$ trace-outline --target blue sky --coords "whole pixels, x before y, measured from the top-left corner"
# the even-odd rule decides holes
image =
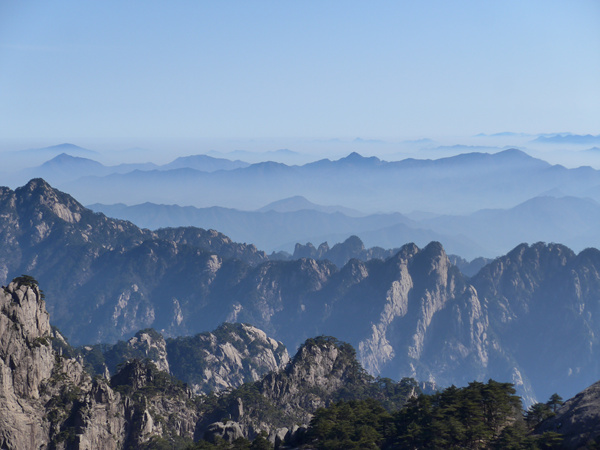
[[[346,139],[355,138],[392,140],[444,136],[468,136],[505,131],[532,133],[568,131],[583,134],[600,134],[600,2],[594,1],[336,1],[269,2],[229,1],[110,1],[57,1],[0,2],[0,139],[20,148],[30,142],[88,142],[110,139],[133,145],[139,140],[250,139]]]

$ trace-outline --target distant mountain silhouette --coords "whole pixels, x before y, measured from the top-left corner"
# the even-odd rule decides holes
[[[207,172],[211,172],[219,170],[230,170],[249,166],[249,163],[238,160],[233,161],[221,158],[216,158],[206,155],[192,155],[190,156],[180,157],[171,162],[160,167],[161,170],[165,170],[185,168],[189,168]]]
[[[504,148],[495,146],[475,145],[468,145],[457,144],[453,145],[438,146],[430,149],[430,150],[442,153],[451,154],[459,154],[469,152],[476,152],[495,153],[507,148],[509,147]]]
[[[285,163],[289,165],[296,164],[303,164],[307,162],[312,161],[317,158],[285,148],[276,150],[264,151],[235,150],[228,152],[214,151],[209,151],[207,155],[217,158],[225,158],[231,160],[241,160],[253,163],[263,162],[268,160]]]
[[[84,170],[88,171],[92,169],[100,169],[106,167],[98,162],[87,158],[72,156],[66,153],[62,153],[41,165],[41,169],[52,170]]]
[[[582,151],[585,152],[595,154],[600,154],[600,147],[594,147],[590,148]]]
[[[302,196],[295,196],[273,202],[257,210],[260,212],[276,211],[277,212],[291,212],[303,210],[305,209],[328,213],[338,212],[351,217],[355,217],[364,216],[365,214],[359,211],[341,206],[325,206],[316,204],[308,200]]]
[[[396,234],[396,240],[389,235],[386,241],[386,248],[399,247],[406,239],[425,244],[436,238],[442,238],[451,243],[453,239],[445,235],[411,228],[412,221],[398,213],[352,217],[339,212],[330,213],[313,209],[302,208],[297,210],[279,211],[268,208],[263,211],[242,211],[230,208],[212,207],[207,208],[183,207],[175,205],[161,205],[149,203],[127,206],[121,203],[112,205],[94,204],[88,206],[92,209],[112,217],[128,220],[143,228],[156,229],[163,227],[192,226],[221,230],[233,239],[240,242],[250,242],[269,252],[284,249],[290,252],[298,242],[322,242],[327,239],[333,245],[346,239],[353,234],[359,235],[388,226],[404,224],[404,232]],[[461,249],[451,246],[453,252]]]
[[[470,259],[480,256],[493,257],[505,253],[521,242],[533,243],[538,241],[561,242],[578,251],[590,246],[600,246],[600,236],[596,231],[600,218],[600,204],[589,198],[545,196],[532,198],[512,208],[482,210],[466,215],[445,215],[412,220],[401,214],[379,214],[353,217],[341,212],[329,213],[320,209],[329,208],[316,205],[302,197],[295,197],[264,207],[257,211],[243,211],[221,207],[200,208],[148,203],[133,206],[92,204],[90,208],[113,217],[129,220],[141,227],[153,229],[170,226],[195,226],[218,229],[238,241],[251,242],[268,252],[282,250],[291,253],[296,243],[311,243],[316,246],[326,241],[330,245],[345,241],[350,235],[357,235],[368,247],[397,248],[405,241],[424,245],[433,240],[441,241],[449,252]]]
[[[441,216],[421,221],[421,226],[452,235],[462,234],[490,252],[489,257],[501,254],[520,242],[532,243],[539,240],[549,242],[561,242],[578,251],[590,246],[600,246],[600,237],[597,233],[597,225],[600,221],[600,204],[592,199],[567,196],[558,198],[549,196],[540,196],[529,200],[509,209],[494,209],[482,210],[467,216]]]
[[[63,143],[56,145],[47,147],[39,148],[34,148],[23,150],[17,151],[16,153],[28,154],[47,155],[58,155],[62,153],[67,153],[78,156],[88,156],[99,155],[99,153],[93,150],[88,149],[69,143]]]
[[[593,135],[589,134],[585,135],[567,134],[554,134],[556,135],[544,136],[540,136],[533,140],[532,142],[548,144],[568,144],[587,145],[591,145],[600,144],[600,135]]]
[[[17,184],[24,183],[30,179],[40,177],[56,185],[72,182],[82,177],[91,176],[101,177],[113,174],[124,174],[135,171],[192,169],[207,172],[222,170],[230,170],[242,167],[246,167],[250,164],[240,161],[231,161],[224,159],[218,159],[205,155],[195,155],[184,157],[180,157],[165,165],[158,165],[151,163],[127,163],[111,166],[106,166],[92,159],[80,156],[72,156],[81,153],[80,148],[69,143],[40,150],[54,152],[58,149],[65,149],[61,153],[37,167],[33,167],[10,173],[5,176],[7,184]]]
[[[569,169],[534,158],[516,148],[494,153],[470,153],[438,159],[407,159],[391,162],[354,153],[337,160],[325,159],[300,166],[293,166],[271,161],[234,168],[239,163],[212,159],[205,155],[180,159],[164,166],[136,165],[112,166],[101,172],[97,166],[90,172],[79,166],[77,170],[64,170],[61,177],[48,171],[29,171],[17,174],[6,174],[6,181],[18,176],[44,176],[60,187],[74,193],[86,203],[115,203],[138,204],[145,203],[191,205],[202,208],[216,206],[245,210],[256,210],[283,198],[302,196],[323,205],[335,205],[367,213],[425,211],[440,214],[464,214],[487,208],[506,209],[540,195],[558,190],[568,196],[593,196],[587,192],[600,185],[600,172],[588,167]]]

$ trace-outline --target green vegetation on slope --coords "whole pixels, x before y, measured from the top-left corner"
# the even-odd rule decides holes
[[[562,438],[556,433],[545,433],[540,436],[532,436],[530,427],[524,417],[520,398],[516,395],[512,384],[489,380],[488,383],[474,382],[463,388],[451,386],[442,392],[431,395],[422,394],[409,400],[405,407],[391,414],[377,401],[370,399],[360,401],[340,402],[329,407],[317,410],[308,430],[305,444],[321,449],[383,448],[388,449],[457,449],[461,448],[480,449],[536,449],[559,448]]]

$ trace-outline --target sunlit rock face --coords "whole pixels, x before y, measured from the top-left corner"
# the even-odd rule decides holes
[[[91,345],[78,350],[70,347],[59,332],[51,328],[42,293],[33,277],[22,276],[0,290],[0,447],[20,449],[41,448],[104,448],[108,449],[137,448],[155,438],[194,440],[197,424],[202,415],[201,400],[192,390],[169,374],[169,370],[182,372],[186,369],[176,357],[171,365],[168,359],[168,348],[189,359],[194,369],[203,368],[202,375],[211,374],[198,391],[209,392],[212,387],[233,389],[245,382],[256,381],[267,372],[281,369],[290,359],[284,346],[255,327],[241,324],[226,324],[211,334],[200,335],[200,340],[209,341],[202,353],[206,364],[185,353],[189,348],[180,341],[167,343],[159,333],[151,329],[141,330],[131,339],[111,347],[104,346],[109,364],[120,361],[112,378],[108,372],[93,377],[83,368],[92,369],[90,357],[99,358]],[[209,382],[219,376],[220,385]]]
[[[268,374],[251,386],[255,396],[243,400],[235,390],[223,398],[222,404],[215,412],[204,417],[198,424],[198,429],[205,438],[211,440],[218,436],[230,441],[240,434],[251,439],[264,430],[274,444],[278,438],[282,441],[290,433],[298,431],[298,427],[307,427],[313,414],[318,408],[327,406],[342,397],[348,399],[358,397],[371,382],[371,378],[362,368],[356,358],[354,350],[351,346],[331,337],[320,336],[306,341],[285,368]],[[232,419],[224,425],[218,424],[215,420],[224,414]]]
[[[50,342],[50,327],[48,314],[36,284],[12,282],[0,291],[0,448],[33,448],[33,444],[47,439],[48,424],[44,419],[44,400],[41,396],[42,383],[49,378],[54,368],[55,361]]]
[[[588,249],[577,255],[561,244],[524,244],[484,266],[471,279],[464,276],[449,259],[440,243],[433,242],[423,248],[408,243],[384,258],[349,259],[344,265],[308,258],[283,261],[270,260],[250,244],[237,244],[216,231],[193,228],[164,229],[154,232],[92,212],[38,178],[18,190],[0,189],[0,240],[6,253],[0,262],[0,273],[5,280],[22,273],[31,273],[44,286],[53,320],[73,345],[129,340],[138,330],[152,328],[167,339],[216,329],[223,322],[246,323],[262,330],[293,351],[308,338],[322,334],[335,336],[354,345],[361,361],[372,374],[398,379],[408,375],[443,386],[490,378],[513,381],[527,404],[559,391],[569,396],[598,379],[596,338],[600,333],[597,305],[600,297],[600,259],[598,250]],[[352,238],[335,250],[344,259],[365,249],[359,240]],[[211,368],[193,384],[207,383],[224,387],[230,382]],[[224,360],[236,361],[232,348],[218,346]],[[327,246],[307,250],[314,253],[333,251]],[[273,358],[265,356],[264,367],[273,367]],[[549,369],[556,376],[546,377]]]
[[[255,327],[245,324],[237,324],[225,323],[212,332],[202,333],[194,336],[169,339],[167,343],[167,356],[170,361],[173,375],[187,383],[195,393],[210,393],[238,387],[244,383],[256,381],[269,372],[276,371],[286,366],[289,361],[288,351],[283,344],[267,336],[265,332]]]

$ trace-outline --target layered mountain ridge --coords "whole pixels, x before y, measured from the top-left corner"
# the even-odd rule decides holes
[[[92,378],[85,370],[80,358],[71,358],[64,350],[72,351],[57,332],[52,331],[42,294],[35,279],[25,275],[16,279],[0,291],[0,438],[0,447],[16,449],[45,448],[99,448],[108,449],[131,448],[155,448],[160,442],[183,448],[203,438],[225,438],[231,442],[237,438],[253,438],[264,431],[273,443],[295,436],[305,430],[315,410],[340,399],[355,399],[369,396],[389,400],[397,408],[419,391],[415,381],[405,380],[396,384],[388,380],[383,387],[373,381],[361,368],[351,347],[332,338],[318,338],[307,342],[283,370],[275,370],[253,383],[246,383],[222,396],[197,396],[184,384],[161,370],[160,361],[126,360],[112,377],[96,376]],[[147,329],[136,336],[138,340],[156,339]],[[139,349],[137,341],[130,342],[130,349]],[[222,369],[227,370],[229,364],[224,359]],[[257,330],[244,329],[257,337]]]
[[[217,205],[245,210],[258,209],[271,202],[298,195],[308,198],[318,198],[326,204],[340,205],[371,213],[382,211],[407,211],[420,210],[424,204],[432,211],[438,213],[465,213],[484,208],[507,208],[558,188],[566,195],[598,197],[594,190],[600,185],[600,172],[589,167],[570,169],[534,158],[517,149],[507,149],[494,154],[482,153],[471,153],[432,160],[406,159],[399,161],[384,161],[374,157],[364,157],[355,153],[334,161],[326,159],[298,166],[290,166],[280,163],[264,162],[229,170],[206,172],[190,168],[167,170],[137,170],[126,173],[115,173],[105,176],[86,176],[59,184],[87,204],[99,202],[137,204],[149,201],[155,203],[172,203],[202,207]],[[160,191],[154,189],[160,183]]]
[[[149,228],[191,226],[216,229],[238,242],[251,242],[267,252],[292,251],[296,243],[341,242],[350,235],[357,235],[370,247],[396,248],[409,241],[423,247],[432,240],[443,242],[447,251],[471,259],[479,256],[494,257],[504,254],[522,242],[560,242],[578,251],[590,246],[600,246],[595,230],[600,214],[599,196],[600,172],[589,167],[568,168],[551,164],[510,147],[496,153],[468,153],[434,160],[418,159],[386,161],[353,153],[337,160],[323,160],[298,166],[269,162],[237,166],[240,162],[212,158],[206,155],[184,157],[162,166],[150,164],[126,164],[108,168],[95,161],[62,154],[38,167],[22,173],[18,183],[13,179],[15,171],[2,175],[5,182],[14,187],[34,177],[43,177],[109,216],[130,220],[139,226]],[[336,207],[316,205],[302,198],[308,198]],[[424,208],[430,217],[420,215]]]
[[[371,373],[397,379],[408,376],[445,386],[492,378],[514,382],[527,404],[558,391],[569,396],[600,378],[597,364],[598,302],[600,295],[600,252],[590,249],[577,254],[558,244],[524,244],[485,266],[470,279],[451,263],[441,244],[434,242],[422,248],[407,243],[388,259],[352,260],[340,268],[328,261],[304,258],[288,261],[272,261],[251,245],[236,244],[217,232],[191,228],[150,231],[88,211],[66,194],[55,190],[41,180],[34,180],[21,190],[2,190],[0,236],[6,250],[2,263],[4,278],[29,272],[45,286],[49,309],[60,329],[77,345],[127,338],[140,329],[153,327],[168,338],[214,329],[224,321],[250,323],[294,350],[308,337],[322,334],[333,335],[354,345],[361,361]],[[551,379],[546,376],[548,366],[555,374]]]
[[[237,241],[253,243],[263,250],[293,253],[296,243],[311,243],[318,249],[319,244],[325,242],[332,246],[337,242],[342,242],[350,235],[357,235],[368,247],[396,248],[406,242],[413,242],[422,247],[432,240],[442,241],[447,252],[471,259],[479,256],[494,257],[505,254],[521,242],[560,242],[578,251],[590,246],[600,247],[600,239],[594,229],[600,218],[600,204],[590,198],[567,196],[559,190],[552,190],[505,209],[490,209],[486,207],[467,215],[405,214],[397,213],[358,215],[342,210],[331,211],[319,205],[309,204],[298,205],[290,199],[289,209],[270,209],[266,207],[256,211],[245,211],[220,207],[196,208],[191,206],[161,205],[150,203],[128,206],[123,204],[109,205],[100,204],[88,205],[93,210],[114,217],[128,220],[139,226],[154,229],[162,227],[199,226],[217,229]]]
[[[113,377],[90,377],[79,360],[64,354],[68,346],[56,331],[52,331],[41,291],[33,277],[21,276],[0,291],[0,364],[2,388],[0,394],[0,447],[17,449],[40,448],[195,448],[193,442],[203,439],[214,442],[222,449],[250,445],[248,439],[255,439],[254,444],[297,447],[307,443],[313,445],[333,427],[339,440],[348,439],[348,423],[357,420],[362,432],[351,437],[353,441],[367,439],[365,424],[372,428],[368,440],[384,443],[386,448],[396,448],[397,441],[418,445],[423,434],[395,432],[392,423],[411,430],[420,420],[426,426],[433,400],[436,409],[433,429],[449,421],[455,425],[441,436],[433,432],[439,442],[459,439],[463,442],[474,441],[468,434],[455,433],[456,427],[466,426],[480,437],[517,448],[532,442],[572,449],[593,445],[600,434],[597,419],[600,409],[598,382],[579,393],[533,430],[536,435],[524,436],[521,402],[510,385],[490,381],[486,384],[473,382],[465,389],[450,388],[433,396],[420,396],[419,384],[408,378],[395,383],[388,379],[373,380],[361,367],[351,346],[334,338],[322,336],[307,340],[284,369],[272,371],[257,381],[246,383],[220,396],[196,396],[182,383],[160,370],[160,361],[127,360]],[[484,397],[489,412],[473,423],[473,417],[466,419],[453,408],[458,404],[473,411],[476,403],[464,395],[474,396],[478,392]],[[157,337],[151,330],[142,330],[129,342],[130,348],[140,350],[139,341],[145,341],[147,348],[156,348],[151,341]],[[372,408],[363,419],[353,415],[364,407]],[[377,423],[372,414],[387,418],[388,425]],[[530,409],[525,414],[526,421],[535,413]],[[199,448],[215,448],[203,441]],[[475,428],[483,420],[483,428]]]

